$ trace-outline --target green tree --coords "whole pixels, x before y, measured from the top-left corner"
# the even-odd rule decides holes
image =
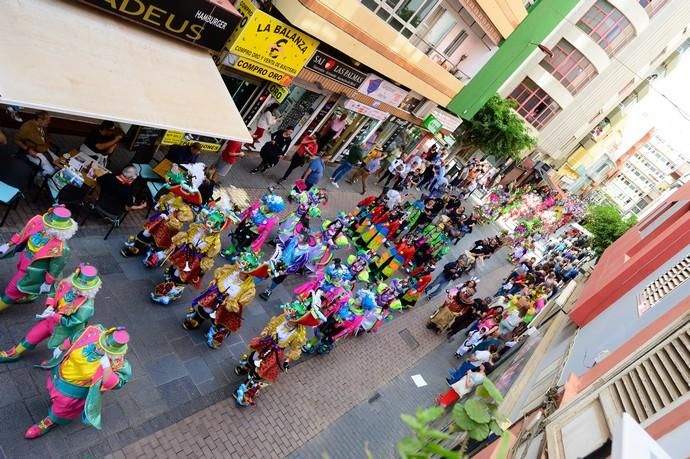
[[[440,407],[433,407],[425,409],[418,408],[415,416],[401,414],[401,420],[412,430],[412,435],[404,437],[396,446],[401,459],[426,459],[434,457],[441,457],[447,459],[460,459],[464,457],[464,450],[469,440],[481,441],[486,439],[490,434],[503,435],[505,426],[510,421],[498,412],[498,407],[503,398],[501,394],[490,380],[486,379],[475,391],[474,396],[463,403],[456,403],[452,411],[453,420],[447,433],[432,426],[446,411]],[[461,442],[458,448],[457,441]]]
[[[513,99],[503,99],[497,95],[493,95],[487,102],[475,115],[472,120],[467,121],[461,125],[459,135],[461,143],[459,154],[462,156],[480,149],[487,155],[492,155],[498,159],[519,159],[522,152],[534,148],[537,142],[536,138],[532,136],[524,121],[513,110],[518,106]]]
[[[630,228],[637,223],[637,219],[633,216],[624,219],[617,207],[611,204],[602,204],[590,207],[584,221],[585,228],[593,234],[591,242],[592,247],[597,255],[601,255],[605,249],[626,232]]]

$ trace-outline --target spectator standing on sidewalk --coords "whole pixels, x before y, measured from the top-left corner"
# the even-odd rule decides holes
[[[250,171],[251,175],[259,172],[264,172],[278,163],[281,157],[285,155],[289,146],[292,141],[293,127],[289,127],[287,128],[276,132],[272,135],[272,139],[264,144],[261,149],[260,154],[262,161],[258,166]]]
[[[306,189],[310,189],[317,186],[323,176],[325,169],[325,165],[323,160],[320,155],[317,154],[312,157],[307,169],[301,178],[305,181],[306,185]]]
[[[347,114],[343,113],[338,117],[331,120],[325,132],[319,138],[318,142],[319,150],[324,150],[331,140],[339,136],[341,132],[345,129],[346,125]]]
[[[461,276],[463,272],[463,268],[457,259],[444,265],[442,272],[426,287],[425,292],[429,300],[433,299],[436,296],[452,281],[455,280]]]
[[[277,124],[281,120],[280,114],[278,111],[279,103],[273,103],[260,115],[255,132],[252,134],[253,142],[247,146],[252,148],[263,137],[266,130],[268,130]]]
[[[217,176],[226,176],[238,159],[246,155],[241,151],[242,143],[237,141],[229,141],[225,148],[219,157],[215,164]]]
[[[354,144],[349,149],[347,156],[342,161],[340,165],[336,168],[331,177],[331,184],[337,188],[339,188],[338,182],[355,166],[359,164],[362,160],[364,155],[363,151],[364,145],[362,144]]]
[[[378,150],[374,150],[367,161],[360,167],[355,172],[347,182],[350,184],[354,184],[359,178],[362,182],[362,191],[360,194],[365,195],[367,187],[367,182],[369,175],[374,174],[381,168],[381,161],[379,158],[380,154]]]
[[[288,168],[282,177],[278,181],[279,184],[286,180],[294,170],[304,165],[306,161],[318,153],[318,146],[316,138],[313,134],[308,134],[304,137],[303,137],[291,159],[291,161]]]

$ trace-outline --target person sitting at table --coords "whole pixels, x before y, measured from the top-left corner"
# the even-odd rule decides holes
[[[114,151],[120,141],[124,136],[121,130],[111,121],[106,120],[101,123],[99,127],[91,131],[86,137],[82,146],[89,151],[82,151],[91,156],[95,154],[105,156],[110,156]]]
[[[183,164],[190,164],[198,162],[202,148],[200,143],[195,142],[187,146],[175,146],[171,147],[166,158],[173,163],[180,165]]]
[[[136,168],[132,166],[126,166],[119,175],[108,173],[98,178],[97,181],[100,187],[100,194],[97,202],[97,206],[104,211],[113,215],[120,215],[127,211],[142,209],[146,207],[146,202],[136,203],[135,196],[132,185],[138,176],[138,172]]]
[[[15,144],[18,146],[21,157],[35,166],[43,176],[52,176],[56,170],[51,163],[55,158],[55,154],[50,151],[50,145],[47,133],[47,128],[51,120],[50,114],[44,111],[40,111],[36,113],[36,118],[23,123],[15,136]]]

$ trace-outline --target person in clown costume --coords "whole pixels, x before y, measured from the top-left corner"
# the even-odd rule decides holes
[[[313,186],[313,188],[299,192],[293,189],[291,192],[291,197],[293,201],[297,202],[297,208],[280,222],[278,233],[278,239],[284,242],[293,235],[300,231],[301,228],[309,228],[309,218],[317,218],[321,216],[321,211],[320,207],[327,205],[327,194],[323,191]]]
[[[47,377],[46,387],[49,393],[51,402],[47,416],[26,431],[25,438],[30,439],[38,438],[57,426],[66,424],[77,418],[81,417],[83,423],[101,430],[102,399],[104,392],[120,389],[128,382],[132,374],[131,366],[125,359],[129,340],[129,336],[124,327],[118,327],[107,329],[100,325],[89,325],[82,331],[65,340],[61,345],[54,350],[53,358],[39,367],[50,371]]]
[[[208,348],[219,349],[231,332],[236,332],[241,327],[243,309],[253,301],[256,292],[253,273],[259,265],[259,259],[252,253],[246,252],[239,255],[236,263],[223,265],[215,270],[214,277],[206,291],[193,300],[192,306],[184,317],[183,327],[188,330],[199,328],[205,320],[211,320],[211,326],[206,333]]]
[[[172,247],[168,250],[169,254],[166,259],[169,264],[165,274],[165,280],[157,285],[150,295],[153,301],[161,304],[166,305],[180,297],[186,285],[190,284],[198,289],[200,285],[205,272],[209,271],[214,265],[214,258],[220,251],[221,245],[220,236],[228,220],[227,215],[214,207],[204,207],[198,215],[199,222],[191,224],[187,231],[181,231],[172,238]]]
[[[258,254],[263,244],[270,234],[272,229],[279,221],[277,215],[285,209],[285,204],[283,198],[273,193],[273,188],[269,188],[269,193],[265,194],[260,201],[256,202],[242,212],[239,218],[239,222],[234,232],[230,235],[231,241],[231,246],[221,252],[221,256],[232,261],[237,254],[244,251],[252,251]]]
[[[101,286],[101,280],[95,267],[88,265],[82,264],[69,276],[58,282],[54,293],[46,299],[46,309],[36,317],[38,321],[18,344],[6,351],[0,351],[0,363],[13,362],[19,360],[25,351],[34,349],[41,342],[49,338],[47,345],[49,349],[54,349],[66,339],[83,330],[87,322],[94,315],[94,299]]]
[[[377,304],[376,297],[376,293],[368,289],[357,289],[353,294],[346,305],[341,308],[338,313],[341,318],[341,325],[339,329],[331,339],[335,341],[348,336],[356,336],[363,332],[368,332],[373,330],[374,328],[384,316],[382,309]]]
[[[320,242],[311,236],[308,228],[303,228],[299,233],[288,238],[285,242],[279,241],[276,247],[276,250],[269,263],[273,268],[272,273],[273,275],[271,285],[259,295],[264,300],[268,300],[274,289],[284,281],[288,275],[296,274],[305,270],[316,271],[315,265],[319,260],[323,252]]]
[[[169,183],[166,193],[161,195],[154,207],[154,213],[147,220],[142,231],[135,236],[131,236],[121,249],[121,256],[130,257],[146,254],[144,262],[146,266],[151,267],[156,266],[160,263],[162,254],[172,245],[172,239],[182,228],[186,224],[192,221],[195,217],[191,206],[200,206],[203,200],[198,188],[203,183],[204,177],[203,163],[187,165],[186,173],[181,171],[171,172],[168,176]]]
[[[305,320],[309,321],[312,317],[312,310],[299,300],[285,305],[283,314],[273,317],[259,335],[250,341],[248,353],[243,355],[234,371],[238,375],[246,375],[246,380],[238,387],[233,395],[238,405],[243,406],[253,406],[257,395],[261,388],[275,382],[281,373],[287,371],[290,362],[297,360],[301,355],[303,346],[306,342],[306,335],[307,325],[301,323]]]
[[[350,271],[351,277],[362,283],[368,283],[370,279],[370,274],[369,267],[375,255],[372,251],[364,250],[358,250],[356,254],[349,255],[346,261],[348,267]]]
[[[26,303],[34,301],[39,295],[50,292],[56,282],[60,277],[70,254],[70,249],[67,241],[73,237],[79,225],[71,218],[71,212],[66,207],[55,207],[50,209],[44,215],[36,215],[29,220],[21,231],[12,236],[7,243],[0,245],[0,257],[5,258],[18,253],[17,270],[6,287],[0,299],[0,312],[15,303]]]

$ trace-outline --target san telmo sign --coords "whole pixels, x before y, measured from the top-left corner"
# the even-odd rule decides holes
[[[80,0],[80,1],[145,26],[198,46],[217,51],[223,50],[226,44],[242,17],[228,0],[187,0],[181,1],[159,0]]]
[[[291,76],[296,76],[315,51],[319,44],[317,40],[297,29],[261,11],[244,4],[247,0],[242,0],[239,4],[239,9],[245,17],[240,27],[241,31],[228,43],[228,52],[246,58]]]

